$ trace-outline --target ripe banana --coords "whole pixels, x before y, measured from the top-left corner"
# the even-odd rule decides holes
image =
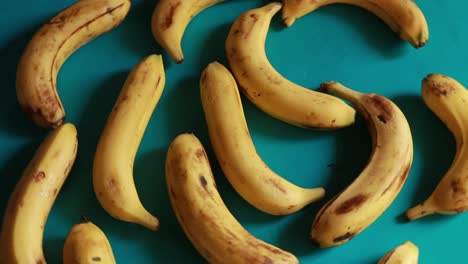
[[[340,3],[358,6],[373,13],[385,22],[395,33],[399,35],[401,39],[407,41],[416,48],[420,48],[426,44],[429,38],[429,32],[426,18],[416,3],[412,0],[407,1],[403,0],[316,0],[312,1],[292,0],[283,0],[284,6],[282,14],[282,20],[288,28],[294,23],[296,19],[314,11],[323,6]]]
[[[159,230],[159,221],[144,208],[139,199],[133,179],[133,168],[135,156],[149,120],[159,100],[165,86],[165,74],[161,55],[151,55],[142,60],[131,72],[128,77],[111,113],[108,118],[107,123],[101,135],[94,158],[93,177],[94,190],[100,203],[107,212],[116,219],[140,224],[152,230]]]
[[[323,83],[321,89],[342,97],[355,105],[366,121],[372,138],[373,150],[369,162],[359,176],[344,190],[325,205],[318,213],[314,221],[311,232],[311,238],[322,247],[336,246],[345,243],[361,232],[370,225],[389,207],[400,191],[409,173],[413,158],[413,147],[411,131],[405,116],[396,105],[387,98],[374,94],[364,94],[347,88],[337,82]]]
[[[453,134],[456,140],[456,154],[450,168],[437,186],[431,196],[422,203],[407,211],[406,215],[409,220],[414,220],[434,213],[445,214],[454,214],[468,211],[468,176],[466,172],[468,169],[468,148],[464,145],[468,140],[468,116],[466,110],[468,106],[468,91],[458,82],[450,77],[438,74],[431,74],[424,79],[422,83],[422,96],[426,104],[445,124]]]
[[[245,118],[240,95],[235,80],[229,71],[221,64],[215,62],[208,65],[202,74],[200,82],[200,90],[203,107],[213,148],[220,164],[227,178],[238,193],[252,205],[264,212],[275,215],[284,215],[296,212],[308,204],[323,197],[325,193],[323,188],[304,189],[285,180],[271,170],[258,155],[250,135]]]
[[[193,134],[181,134],[170,145],[166,159],[166,181],[171,203],[179,223],[187,236],[198,251],[209,263],[227,263],[231,264],[242,263],[298,263],[297,258],[293,255],[256,238],[246,230],[242,226],[229,211],[218,192],[206,153],[200,141]]]
[[[51,133],[42,143],[37,150],[33,158],[25,169],[21,178],[10,197],[5,212],[0,235],[0,263],[16,264],[29,263],[37,263],[45,264],[46,262],[43,252],[42,244],[44,229],[49,213],[58,194],[72,167],[76,157],[78,141],[77,140],[77,132],[74,125],[68,123],[60,126]]]
[[[27,46],[20,60],[17,70],[17,97],[22,108],[26,113],[30,114],[34,122],[38,125],[45,128],[55,128],[64,122],[65,114],[61,101],[57,92],[56,82],[57,74],[65,60],[77,49],[98,36],[114,28],[122,22],[130,8],[130,0],[81,0],[62,11],[43,25],[35,34]]]
[[[222,0],[160,0],[153,12],[151,25],[154,38],[169,54],[176,63],[180,63],[184,61],[184,57],[181,45],[181,41],[186,28],[192,19],[200,12],[218,3],[224,1]]]
[[[82,218],[82,223],[75,225],[70,231],[64,243],[63,256],[63,264],[93,264],[97,263],[104,264],[114,264],[116,263],[110,243],[105,235],[97,226],[90,222],[86,218]]]
[[[355,110],[339,99],[327,94],[316,92],[297,85],[286,79],[275,70],[268,60],[265,50],[265,42],[271,19],[281,9],[281,4],[274,2],[259,8],[250,10],[239,16],[232,26],[226,41],[226,55],[233,74],[244,94],[258,107],[272,116],[283,121],[300,127],[324,129],[335,129],[351,125],[354,121]]]
[[[407,241],[389,252],[385,255],[382,258],[378,263],[379,264],[417,264],[418,262],[419,251],[418,247],[411,242]]]

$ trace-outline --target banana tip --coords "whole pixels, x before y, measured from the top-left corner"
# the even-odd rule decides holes
[[[417,206],[410,209],[405,212],[405,216],[408,221],[412,221],[434,213],[434,211],[423,206],[423,204],[419,205],[417,205]]]
[[[295,18],[291,17],[284,17],[283,16],[282,21],[287,28],[291,27],[294,22],[295,22]]]
[[[88,223],[89,222],[88,218],[84,215],[81,215],[80,218],[80,223]]]
[[[414,47],[417,49],[424,47],[427,43],[427,41],[423,41],[421,42],[415,43]]]
[[[327,82],[321,83],[320,88],[319,86],[319,91],[328,92],[330,87],[331,86],[337,83],[334,81],[329,81]]]

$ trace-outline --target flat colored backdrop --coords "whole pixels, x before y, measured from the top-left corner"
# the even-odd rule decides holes
[[[67,120],[77,125],[79,133],[79,148],[77,161],[52,210],[45,229],[44,248],[48,263],[61,263],[63,242],[70,228],[79,221],[80,215],[85,215],[108,235],[118,263],[205,263],[180,229],[170,205],[165,183],[164,162],[168,145],[180,133],[193,132],[201,139],[208,151],[222,197],[231,211],[244,226],[256,236],[293,253],[304,263],[375,263],[383,254],[404,241],[410,240],[420,247],[420,263],[466,263],[467,214],[447,217],[435,216],[408,223],[400,214],[428,196],[451,163],[455,149],[454,139],[447,129],[425,105],[420,96],[420,82],[427,74],[433,72],[447,74],[468,85],[468,28],[467,3],[460,1],[416,1],[428,18],[431,36],[427,47],[416,50],[395,36],[389,28],[375,16],[357,7],[338,5],[323,8],[300,19],[289,29],[284,28],[278,15],[273,20],[266,43],[267,54],[275,68],[287,78],[313,90],[323,81],[335,80],[360,91],[378,93],[392,99],[407,116],[414,138],[414,163],[406,184],[392,206],[369,228],[345,245],[325,250],[318,249],[308,239],[312,220],[321,206],[351,182],[364,167],[371,151],[370,137],[361,118],[351,127],[335,132],[310,131],[287,125],[270,117],[242,98],[250,131],[259,154],[271,168],[290,181],[305,187],[325,186],[327,197],[295,214],[284,217],[269,216],[256,210],[237,195],[220,170],[211,149],[199,96],[199,76],[204,67],[215,59],[226,65],[224,42],[233,20],[244,11],[268,3],[260,0],[232,0],[215,6],[199,14],[188,27],[182,43],[186,60],[180,65],[175,65],[153,39],[150,29],[151,14],[157,1],[135,0],[128,17],[118,28],[81,48],[66,61],[58,77],[59,92],[68,115]],[[164,93],[150,121],[135,161],[134,177],[143,204],[161,220],[161,231],[152,232],[140,226],[114,220],[98,204],[92,188],[92,165],[95,148],[107,117],[130,69],[149,53],[164,53],[167,81]],[[31,35],[50,17],[75,1],[30,0],[26,1],[4,1],[0,16],[1,91],[0,102],[0,217],[3,213],[8,197],[40,142],[49,132],[37,128],[19,109],[15,94],[15,73],[18,60]]]

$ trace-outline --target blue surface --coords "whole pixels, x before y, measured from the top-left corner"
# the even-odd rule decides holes
[[[468,41],[468,3],[463,1],[417,1],[428,20],[431,36],[427,46],[419,50],[398,39],[384,23],[371,14],[358,8],[338,5],[323,8],[299,20],[289,29],[284,29],[278,15],[274,19],[266,44],[269,58],[278,71],[291,80],[307,87],[316,88],[322,81],[335,80],[360,91],[379,93],[392,99],[406,114],[414,136],[414,164],[406,184],[395,202],[374,224],[350,242],[336,248],[321,250],[312,245],[308,239],[309,230],[315,214],[324,203],[352,181],[363,168],[370,154],[370,139],[364,123],[358,118],[356,125],[336,132],[309,131],[287,125],[270,117],[257,109],[243,97],[248,124],[259,154],[271,168],[294,183],[307,187],[324,186],[328,192],[326,198],[293,215],[282,217],[269,216],[258,211],[241,199],[230,186],[217,166],[210,146],[200,100],[198,81],[202,69],[211,61],[218,60],[225,64],[224,41],[233,20],[245,10],[262,5],[267,1],[227,1],[198,15],[188,27],[183,42],[186,62],[176,66],[164,52],[167,78],[165,91],[148,127],[135,162],[135,179],[143,204],[161,220],[161,230],[155,233],[139,226],[114,220],[98,204],[92,189],[92,164],[95,147],[108,115],[130,69],[141,59],[151,53],[161,53],[150,32],[150,20],[155,1],[135,1],[128,17],[118,28],[81,48],[66,61],[58,77],[59,92],[66,109],[68,121],[77,125],[80,143],[77,161],[53,208],[46,226],[44,246],[48,263],[60,263],[64,238],[83,213],[108,235],[119,263],[204,263],[179,227],[169,203],[164,176],[164,160],[167,147],[175,136],[183,132],[194,132],[208,148],[220,191],[228,207],[244,226],[256,236],[297,255],[302,263],[374,263],[386,252],[406,240],[411,240],[420,247],[420,263],[466,263],[467,214],[451,217],[429,217],[410,223],[404,221],[400,214],[428,196],[449,166],[455,151],[454,139],[447,129],[424,104],[420,96],[420,81],[426,74],[435,72],[449,75],[467,85]],[[33,33],[46,19],[74,2],[70,0],[60,1],[37,0],[33,1],[4,1],[0,17],[0,37],[2,93],[0,97],[0,171],[2,182],[0,189],[0,213],[2,217],[7,199],[20,175],[47,131],[37,128],[20,111],[15,94],[15,70],[21,53]]]

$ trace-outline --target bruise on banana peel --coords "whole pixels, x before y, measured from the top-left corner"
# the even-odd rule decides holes
[[[246,230],[242,226],[229,211],[218,192],[206,152],[198,139],[192,134],[182,134],[175,138],[169,147],[166,158],[166,166],[165,164],[167,186],[171,203],[179,223],[186,235],[201,255],[210,263],[227,263],[231,264],[242,263],[264,264],[269,263],[298,263],[297,257],[274,246],[266,243],[256,238]]]
[[[340,99],[328,94],[317,92],[298,85],[288,80],[274,69],[267,57],[265,50],[265,42],[272,17],[281,9],[281,3],[273,2],[262,7],[250,10],[240,15],[232,25],[226,41],[226,55],[233,74],[241,90],[251,102],[260,109],[273,117],[298,127],[327,130],[342,128],[353,124],[355,116],[355,110]]]
[[[282,19],[285,25],[289,28],[295,21],[295,20],[324,6],[335,4],[346,4],[358,6],[373,13],[381,19],[402,39],[408,42],[416,48],[423,47],[427,42],[429,38],[429,31],[427,22],[425,17],[421,10],[413,0],[328,0],[314,0],[310,1],[302,0],[283,0],[284,6],[282,14]]]
[[[43,25],[35,34],[26,47],[20,60],[17,70],[16,88],[18,100],[21,107],[33,120],[39,126],[50,129],[55,128],[63,123],[65,118],[65,112],[57,91],[56,82],[57,75],[64,61],[78,48],[100,35],[114,28],[122,22],[129,10],[130,6],[130,0],[81,0],[60,12]]]
[[[183,35],[187,26],[195,15],[214,5],[224,0],[159,0],[153,12],[151,25],[153,36],[160,46],[165,49],[176,63],[182,63],[184,59],[181,43]]]
[[[75,161],[77,150],[78,141],[76,128],[71,124],[63,124],[56,129],[41,143],[36,152],[24,171],[22,176],[15,188],[8,201],[1,228],[0,237],[0,263],[46,263],[42,246],[44,229],[49,213],[60,190],[70,171],[71,164]]]
[[[263,212],[275,215],[286,215],[296,212],[305,206],[323,197],[325,193],[324,188],[302,188],[284,179],[269,168],[258,154],[251,138],[245,118],[240,95],[236,82],[229,70],[217,61],[208,65],[203,72],[200,79],[200,94],[210,137],[214,151],[222,169],[228,180],[237,192],[249,203]]]
[[[316,216],[312,226],[311,239],[321,247],[328,247],[340,245],[352,239],[370,225],[389,207],[400,191],[409,173],[413,157],[413,146],[411,132],[405,117],[396,105],[387,98],[374,94],[364,94],[350,89],[336,82],[323,83],[321,89],[344,98],[355,105],[366,121],[373,142],[373,151],[367,165],[357,178],[348,186],[325,205]]]
[[[405,213],[408,220],[414,220],[432,214],[456,214],[468,211],[468,175],[465,173],[468,169],[468,149],[466,145],[468,134],[468,118],[466,111],[468,104],[468,92],[464,86],[451,77],[439,74],[429,74],[422,82],[422,96],[424,101],[430,110],[436,114],[439,118],[448,128],[454,136],[456,141],[456,154],[449,169],[442,178],[431,195],[422,203],[410,209]]]

